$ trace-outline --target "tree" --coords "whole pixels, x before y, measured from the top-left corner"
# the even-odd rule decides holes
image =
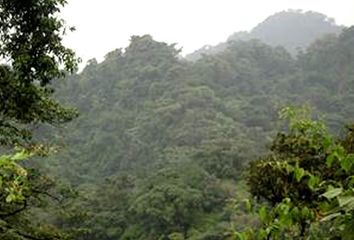
[[[353,239],[354,234],[352,230],[354,207],[353,179],[354,169],[353,140],[353,132],[349,126],[347,134],[344,138],[336,138],[331,135],[324,124],[320,121],[312,121],[307,109],[299,109],[285,108],[281,114],[289,120],[289,129],[287,133],[279,133],[273,141],[270,154],[250,164],[249,173],[247,179],[251,194],[259,199],[266,200],[257,211],[260,219],[260,228],[256,231],[247,231],[241,234],[239,238],[246,239]]]
[[[50,85],[51,81],[65,76],[65,73],[75,71],[77,64],[74,52],[62,45],[62,37],[67,30],[62,19],[57,16],[61,7],[65,5],[66,0],[31,0],[27,1],[15,0],[0,0],[0,60],[5,63],[0,66],[0,144],[9,146],[20,145],[27,148],[23,150],[19,150],[14,154],[0,156],[0,178],[1,182],[0,189],[0,233],[1,239],[59,239],[65,237],[52,226],[41,223],[36,219],[31,219],[28,211],[32,205],[39,206],[46,196],[52,196],[48,191],[52,186],[52,182],[47,178],[34,169],[23,167],[17,161],[25,159],[34,154],[43,154],[43,145],[31,144],[32,132],[31,127],[39,123],[57,124],[71,120],[76,114],[75,110],[63,106],[52,98],[53,89]]]
[[[40,122],[54,124],[69,121],[76,115],[73,110],[62,106],[50,97],[53,90],[49,85],[52,79],[63,77],[66,71],[72,72],[76,69],[77,61],[72,50],[62,46],[62,37],[66,30],[63,20],[57,17],[60,7],[65,5],[66,0],[45,0],[41,1],[33,0],[26,1],[16,0],[1,0],[0,5],[0,58],[8,64],[0,66],[0,143],[9,145],[31,139],[31,132],[28,125]]]

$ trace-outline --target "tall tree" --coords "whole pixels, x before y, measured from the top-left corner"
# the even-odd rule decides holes
[[[53,90],[49,85],[52,80],[64,77],[65,72],[74,72],[78,63],[73,51],[63,46],[62,37],[67,30],[63,20],[58,17],[61,7],[65,5],[66,0],[0,0],[0,59],[3,64],[0,67],[0,145],[12,146],[33,146],[13,155],[0,155],[0,239],[58,239],[64,237],[56,229],[41,223],[29,214],[30,206],[40,206],[44,196],[49,195],[48,190],[52,184],[45,176],[38,174],[36,170],[22,167],[18,162],[41,150],[37,145],[29,145],[32,135],[31,127],[36,124],[41,123],[55,124],[65,122],[73,118],[77,114],[73,109],[64,107],[51,97]]]
[[[48,85],[52,79],[63,77],[65,71],[72,72],[76,69],[77,61],[72,50],[63,46],[62,37],[67,30],[62,19],[57,16],[61,6],[65,6],[66,0],[31,0],[27,1],[13,0],[0,0],[0,58],[7,63],[0,66],[0,143],[8,145],[30,139],[31,133],[28,128],[29,124],[41,122],[53,124],[68,121],[75,115],[72,109],[65,108],[49,97],[53,90]]]

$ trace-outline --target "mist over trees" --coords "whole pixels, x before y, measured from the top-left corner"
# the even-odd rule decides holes
[[[66,1],[31,2],[28,6],[20,1],[2,1],[0,9],[10,13],[0,19],[0,54],[12,60],[10,65],[0,65],[1,128],[0,135],[3,146],[0,161],[0,235],[2,239],[57,239],[94,240],[139,239],[184,240],[271,239],[352,239],[353,203],[352,179],[353,173],[353,130],[350,124],[354,113],[354,27],[343,28],[324,15],[312,12],[286,11],[271,16],[248,33],[235,33],[226,42],[214,48],[198,50],[194,56],[181,57],[176,45],[157,41],[150,35],[132,36],[128,48],[110,51],[100,63],[92,58],[81,73],[73,73],[77,63],[72,51],[61,45],[62,22],[53,16]],[[12,34],[12,28],[23,30],[21,34]],[[65,79],[57,79],[71,72]],[[66,71],[59,69],[64,64]]]
[[[276,13],[270,16],[251,30],[249,32],[245,31],[236,32],[228,37],[226,41],[215,46],[206,46],[186,56],[186,58],[190,60],[195,60],[201,57],[202,54],[212,54],[217,53],[226,49],[228,44],[234,41],[248,41],[253,39],[257,39],[271,46],[282,46],[295,57],[299,51],[304,50],[312,43],[316,40],[326,35],[336,35],[340,34],[344,27],[336,24],[334,19],[330,18],[323,14],[317,12],[309,11],[305,12],[301,10],[289,10]]]

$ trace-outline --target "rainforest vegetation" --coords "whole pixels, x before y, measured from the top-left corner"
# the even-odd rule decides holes
[[[227,41],[216,46],[204,47],[184,58],[175,44],[156,41],[151,35],[132,36],[128,47],[111,50],[102,62],[91,59],[82,71],[77,71],[78,59],[73,51],[62,44],[63,35],[71,30],[57,14],[66,3],[64,0],[1,0],[0,5],[0,58],[4,60],[0,66],[0,240],[19,240],[71,239],[78,240],[188,240],[354,239],[354,211],[354,27],[337,26],[333,20],[320,13],[296,11],[284,11],[271,16],[252,30],[231,35]]]

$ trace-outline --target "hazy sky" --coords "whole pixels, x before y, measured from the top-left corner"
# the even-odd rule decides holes
[[[134,35],[151,34],[156,40],[171,43],[178,43],[178,47],[183,47],[183,54],[189,53],[207,44],[213,45],[226,40],[228,36],[237,31],[249,30],[273,13],[289,9],[296,9],[311,10],[323,13],[334,18],[338,24],[349,26],[354,24],[354,0],[223,0],[69,0],[63,11],[63,17],[69,26],[75,26],[77,30],[65,38],[66,45],[74,49],[85,63],[88,59],[95,58],[101,60],[106,53],[117,48],[124,48],[128,45],[130,36]]]

